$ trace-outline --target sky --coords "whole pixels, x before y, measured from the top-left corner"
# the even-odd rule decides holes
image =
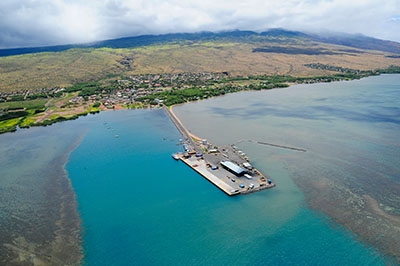
[[[337,32],[361,34],[382,39],[400,42],[400,0],[0,0],[0,48],[30,47],[91,42],[101,40],[148,34],[160,34],[169,33],[210,31],[214,32],[234,30],[250,30],[260,32],[273,28],[279,28],[307,32]]]

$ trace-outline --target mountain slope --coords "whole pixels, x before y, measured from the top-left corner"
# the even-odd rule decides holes
[[[332,44],[336,44],[356,48],[370,50],[374,50],[392,53],[396,54],[400,54],[400,44],[396,42],[383,40],[378,39],[362,35],[337,34],[335,35],[310,35],[311,38],[316,41]]]
[[[191,41],[207,41],[216,40],[248,42],[261,41],[265,41],[273,39],[283,38],[287,40],[299,38],[330,44],[336,44],[355,48],[380,51],[400,54],[400,43],[382,40],[361,35],[339,34],[323,35],[309,34],[281,29],[273,29],[260,33],[249,31],[234,31],[214,33],[212,32],[188,33],[182,33],[158,35],[145,35],[107,40],[92,43],[41,47],[24,48],[4,49],[0,49],[0,56],[6,56],[44,52],[59,52],[74,48],[100,48],[104,47],[113,48],[132,48],[157,44],[162,44],[174,42]]]
[[[344,69],[361,70],[372,70],[386,68],[392,65],[400,66],[400,55],[395,53],[400,47],[398,43],[375,40],[376,44],[368,46],[369,49],[360,49],[363,38],[350,41],[348,46],[333,44],[305,33],[277,29],[261,33],[247,31],[239,31],[215,33],[208,32],[188,34],[153,35],[123,38],[90,44],[80,45],[14,49],[0,51],[3,55],[20,54],[16,56],[0,56],[0,92],[28,90],[37,90],[43,88],[66,87],[81,82],[122,79],[126,76],[151,73],[214,72],[227,72],[231,75],[254,75],[258,74],[304,76],[331,75]],[[376,50],[389,50],[394,46],[392,53]]]

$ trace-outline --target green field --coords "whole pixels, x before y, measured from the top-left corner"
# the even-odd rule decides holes
[[[89,105],[87,104],[79,106],[72,105],[69,108],[66,103],[73,97],[78,95],[79,91],[74,93],[66,93],[60,98],[39,99],[20,101],[12,101],[0,103],[0,133],[11,132],[16,131],[17,127],[25,128],[33,126],[44,126],[67,120],[75,119],[82,115],[86,115],[90,113],[98,113],[100,110],[98,105]]]
[[[48,101],[48,99],[36,99],[32,100],[18,101],[0,102],[0,110],[4,110],[7,109],[9,110],[22,109],[26,108],[28,110],[35,110],[44,109],[45,107],[45,105]]]

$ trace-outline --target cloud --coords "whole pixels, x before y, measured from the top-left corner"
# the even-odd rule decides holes
[[[156,34],[182,32],[215,31],[239,29],[261,31],[277,27],[303,31],[334,31],[350,33],[360,33],[375,37],[400,41],[400,1],[396,0],[288,0],[284,1],[266,0],[185,0],[89,0],[2,0],[0,4],[0,48],[10,47],[33,46],[88,42],[105,39],[146,34]]]
[[[29,46],[42,45],[71,42],[84,42],[92,38],[97,38],[96,34],[101,33],[97,29],[98,25],[96,17],[88,6],[83,6],[79,4],[68,3],[61,1],[34,0],[30,1],[26,0],[18,0],[14,1],[3,1],[0,5],[0,22],[2,26],[0,30],[0,46]]]

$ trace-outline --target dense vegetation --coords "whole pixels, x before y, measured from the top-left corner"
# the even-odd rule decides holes
[[[288,83],[298,83],[331,82],[345,80],[351,80],[358,79],[369,76],[390,73],[400,73],[400,66],[392,66],[387,69],[381,69],[373,71],[356,71],[356,70],[340,68],[342,73],[339,73],[327,76],[303,77],[299,77],[276,75],[257,75],[245,77],[235,77],[224,79],[217,85],[198,87],[200,86],[194,86],[184,89],[173,89],[154,93],[150,95],[141,97],[135,100],[144,103],[154,105],[158,104],[161,102],[166,105],[169,106],[186,102],[204,99],[229,93],[248,90],[260,90],[289,87]],[[318,67],[325,66],[320,64],[319,63]],[[330,68],[334,67],[326,66]]]
[[[77,118],[82,115],[99,112],[99,105],[95,104],[85,111],[68,115],[61,115],[56,112],[60,110],[53,105],[45,106],[54,100],[64,101],[60,99],[61,95],[57,94],[52,95],[45,98],[39,97],[32,100],[28,98],[24,100],[19,97],[14,101],[15,97],[11,97],[7,102],[0,102],[0,133],[11,132],[16,131],[17,127],[26,128],[32,126],[46,126],[54,123]],[[41,121],[38,121],[38,116],[45,112],[48,108],[53,108],[54,113]],[[67,100],[73,96],[72,94],[64,93],[65,99]]]
[[[130,92],[129,96],[123,95],[127,99],[126,106],[136,108],[163,104],[167,106],[198,100],[240,91],[261,90],[287,87],[291,84],[326,82],[357,79],[373,75],[396,73],[400,73],[400,66],[394,66],[384,69],[379,69],[372,71],[364,71],[316,63],[318,64],[307,64],[306,67],[335,71],[336,74],[310,77],[296,77],[288,75],[261,75],[239,76],[229,76],[225,73],[222,78],[214,79],[200,79],[194,74],[186,73],[182,75],[183,78],[172,84],[171,81],[159,81],[163,84],[167,83],[171,85],[169,88],[155,89],[148,81],[155,75],[145,75],[141,76],[144,80],[133,86],[129,79],[122,82],[115,80],[106,84],[102,81],[78,83],[65,89],[46,90],[33,94],[16,94],[0,101],[0,133],[15,131],[17,127],[43,126],[62,121],[73,119],[86,114],[99,112],[101,105],[107,105],[98,98],[122,97],[121,92]],[[85,111],[73,112],[66,115],[60,115],[67,108],[72,109],[85,105]],[[53,107],[52,111],[44,118],[38,120],[38,115]],[[144,90],[147,94],[139,96],[135,94],[139,90]],[[70,99],[81,98],[79,103]],[[62,102],[58,106],[53,102]]]
[[[161,92],[157,92],[148,96],[141,97],[135,100],[145,103],[154,105],[161,102],[166,105],[169,106],[186,102],[193,101],[210,98],[211,97],[223,95],[227,93],[231,93],[246,90],[257,90],[277,88],[288,87],[288,84],[280,83],[264,83],[260,84],[240,85],[226,84],[222,86],[204,87],[192,87],[184,89],[173,89]]]

